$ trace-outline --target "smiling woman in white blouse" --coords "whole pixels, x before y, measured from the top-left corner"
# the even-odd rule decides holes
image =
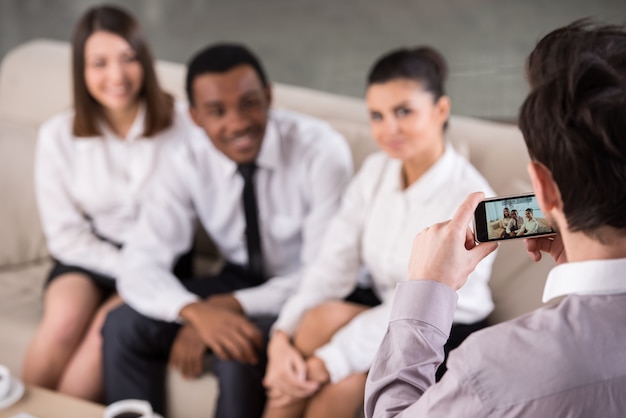
[[[456,152],[443,136],[449,115],[450,101],[443,91],[447,68],[443,57],[431,47],[395,50],[379,59],[370,71],[366,96],[373,136],[381,150],[367,159],[344,195],[342,206],[329,228],[317,260],[306,272],[300,289],[286,304],[274,326],[268,352],[269,360],[265,380],[269,398],[265,417],[352,417],[362,406],[366,375],[386,329],[396,283],[406,279],[412,239],[425,227],[450,218],[468,194],[478,190],[493,194],[487,182],[467,160]],[[471,332],[483,327],[493,305],[488,285],[493,259],[492,255],[480,264],[459,294],[459,301],[448,349],[454,348]],[[353,292],[365,270],[370,277],[372,295],[362,299],[363,291]]]
[[[106,313],[122,302],[116,292],[115,279],[120,257],[120,249],[137,218],[141,202],[160,152],[165,143],[176,140],[187,133],[189,125],[184,106],[175,106],[172,97],[160,88],[154,69],[152,55],[136,20],[122,9],[108,6],[90,8],[77,23],[72,40],[74,107],[52,118],[41,127],[37,147],[35,169],[35,188],[41,220],[50,252],[55,262],[45,286],[43,319],[25,357],[23,376],[27,383],[54,389],[75,396],[98,401],[102,399],[101,328]],[[184,262],[178,262],[180,275],[191,274]]]

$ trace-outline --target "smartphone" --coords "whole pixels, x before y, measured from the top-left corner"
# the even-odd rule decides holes
[[[479,203],[474,215],[474,230],[476,241],[481,242],[486,242],[522,238],[555,235],[555,232],[548,223],[545,217],[539,208],[534,193],[490,198],[486,199]]]

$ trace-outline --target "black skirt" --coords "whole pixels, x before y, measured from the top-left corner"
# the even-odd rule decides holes
[[[115,279],[109,276],[103,275],[81,267],[71,265],[67,265],[55,259],[53,268],[51,270],[45,283],[44,287],[48,287],[51,282],[58,277],[68,273],[79,273],[84,275],[90,279],[95,284],[104,291],[112,292],[116,289]]]
[[[84,275],[94,282],[94,284],[104,292],[111,294],[116,291],[116,283],[115,278],[105,275],[77,266],[64,264],[58,260],[54,259],[54,265],[45,281],[44,288],[47,288],[52,281],[63,274],[70,273],[79,273]],[[181,280],[189,279],[193,277],[193,249],[180,257],[173,269],[174,275]]]

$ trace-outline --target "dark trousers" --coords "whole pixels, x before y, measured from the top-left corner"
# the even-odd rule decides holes
[[[164,416],[166,410],[165,399],[165,386],[166,368],[172,345],[181,326],[180,324],[155,320],[142,315],[127,305],[123,305],[109,313],[102,331],[104,342],[103,348],[105,395],[107,404],[124,399],[140,399],[149,401],[156,412]],[[266,398],[262,382],[267,361],[265,350],[259,356],[259,362],[254,366],[233,361],[224,361],[214,358],[213,371],[219,380],[220,392],[216,412],[216,417],[261,417]],[[188,290],[202,298],[221,293],[228,293],[259,283],[243,269],[237,266],[227,265],[219,275],[201,279],[189,280],[183,283]],[[263,331],[265,344],[271,326],[276,318],[272,317],[248,318]]]

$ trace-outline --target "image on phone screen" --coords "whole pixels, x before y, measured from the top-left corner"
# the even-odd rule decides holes
[[[479,204],[475,212],[475,234],[477,242],[483,242],[532,237],[547,235],[554,235],[554,231],[548,223],[544,215],[539,208],[534,194],[521,194],[523,195],[508,196],[486,199]]]

